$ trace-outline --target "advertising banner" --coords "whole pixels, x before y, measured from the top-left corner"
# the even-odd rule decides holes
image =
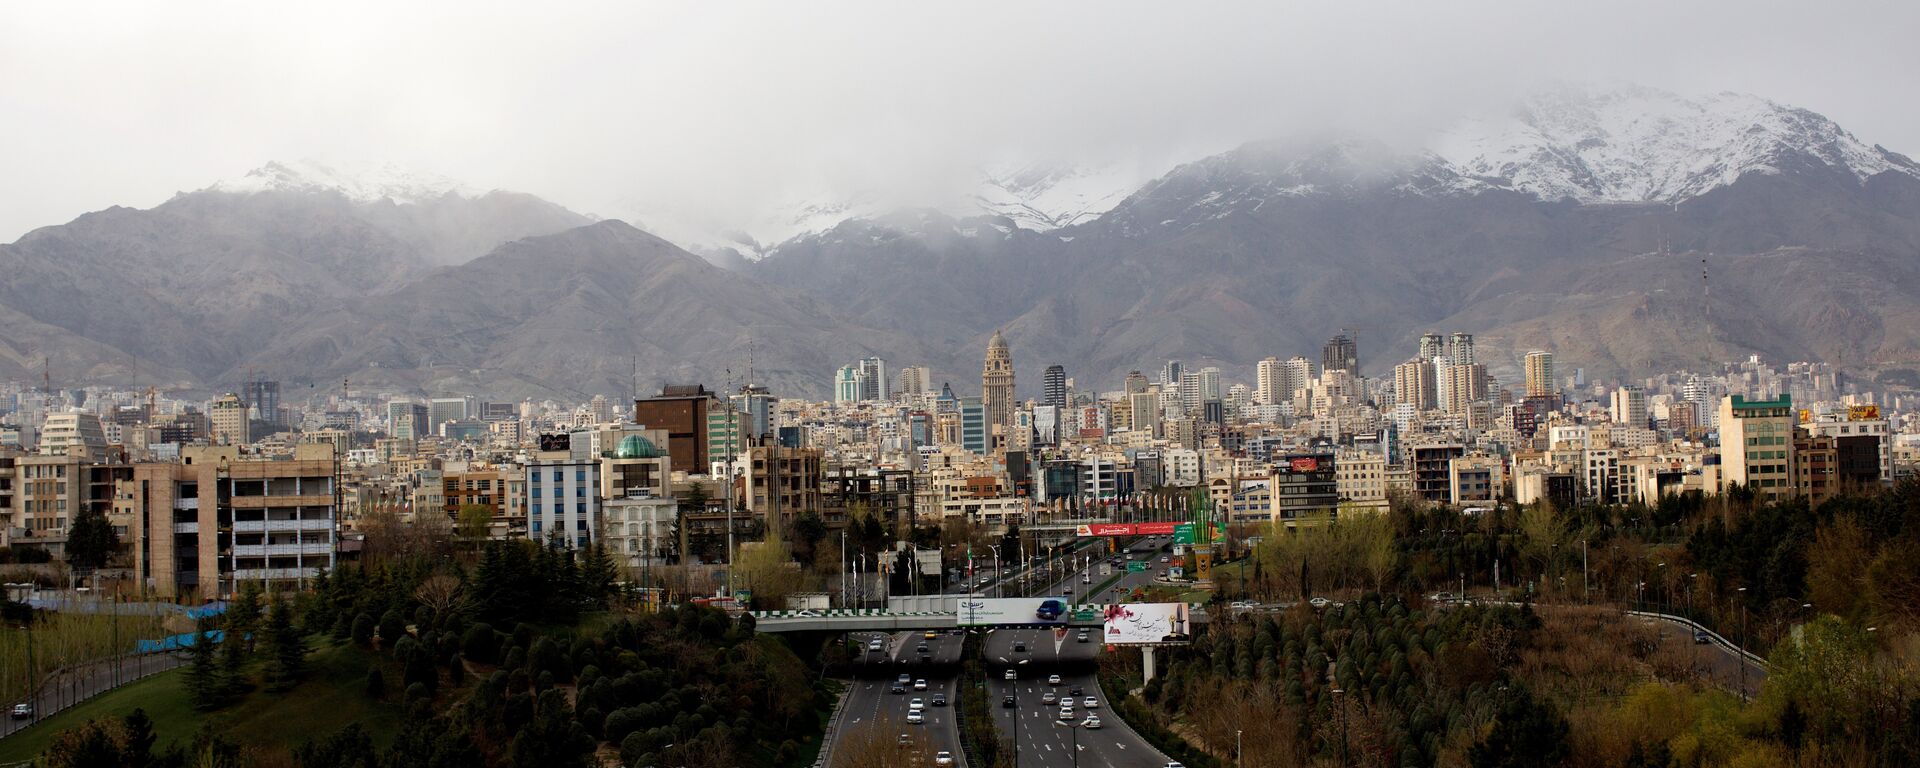
[[[1178,526],[1173,522],[1148,522],[1134,525],[1135,533],[1139,535],[1170,535],[1175,533]]]
[[[1294,457],[1289,460],[1289,469],[1295,473],[1309,473],[1319,471],[1319,461],[1317,457]]]
[[[1063,597],[1044,597],[989,599],[969,595],[959,599],[957,610],[958,626],[1063,624],[1067,621],[1068,603]]]
[[[1148,603],[1144,604],[1116,604],[1106,607],[1103,624],[1103,642],[1110,645],[1129,645],[1183,643],[1191,641],[1190,607],[1184,603]]]
[[[1078,535],[1085,537],[1102,537],[1125,536],[1134,535],[1135,526],[1131,524],[1121,524],[1106,523],[1083,525],[1078,527]]]

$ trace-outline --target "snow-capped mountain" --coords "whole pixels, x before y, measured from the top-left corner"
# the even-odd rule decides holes
[[[983,171],[980,186],[973,198],[975,211],[960,211],[960,215],[983,214],[1008,217],[1022,228],[1043,231],[1090,221],[1111,210],[1143,184],[1167,169],[1162,168],[1151,174],[1143,174],[1136,168],[1119,164],[1096,166],[1053,164],[1028,164],[991,168]]]
[[[311,159],[295,161],[273,161],[250,171],[241,177],[217,182],[201,191],[244,194],[271,191],[335,191],[354,202],[367,203],[390,200],[396,203],[418,203],[437,199],[451,194],[463,197],[474,197],[484,192],[443,176],[410,170],[391,164],[368,166],[323,162]]]
[[[1750,95],[1726,93],[1692,99],[1654,88],[1630,87],[1607,89],[1570,87],[1533,96],[1506,115],[1465,120],[1440,136],[1431,148],[1462,174],[1552,200],[1569,198],[1581,202],[1678,202],[1727,185],[1746,173],[1778,173],[1782,164],[1811,160],[1849,172],[1859,180],[1890,170],[1920,176],[1920,167],[1908,158],[1860,140],[1824,116]]]

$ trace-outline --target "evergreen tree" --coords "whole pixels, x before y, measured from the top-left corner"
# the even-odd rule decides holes
[[[294,625],[291,607],[283,600],[276,600],[270,610],[264,634],[269,655],[268,684],[275,690],[285,690],[292,687],[304,675],[306,646],[304,637]]]
[[[121,755],[121,764],[127,768],[148,768],[156,763],[153,749],[157,741],[152,722],[142,708],[136,708],[123,719],[123,739]]]
[[[105,566],[112,555],[117,551],[120,542],[105,514],[97,511],[84,512],[74,519],[69,529],[66,551],[69,563],[76,571],[88,572]]]
[[[186,680],[189,701],[199,710],[214,710],[225,704],[228,692],[227,681],[216,662],[211,632],[203,619],[196,631],[194,641],[188,650],[190,659]]]
[[[235,598],[229,605],[225,615],[226,642],[227,646],[237,646],[244,652],[251,653],[255,645],[255,635],[258,628],[262,605],[262,598],[258,582],[242,582]]]
[[[607,607],[609,597],[615,592],[615,584],[619,579],[619,568],[604,545],[596,542],[590,545],[583,553],[584,561],[581,568],[581,576],[583,595],[590,606],[597,608]]]
[[[1548,702],[1537,700],[1524,688],[1519,688],[1502,704],[1492,728],[1483,740],[1472,745],[1469,751],[1469,763],[1476,768],[1526,768],[1560,765],[1568,755],[1568,723]]]

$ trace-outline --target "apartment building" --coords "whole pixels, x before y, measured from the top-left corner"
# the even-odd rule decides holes
[[[131,478],[120,485],[114,501],[117,515],[127,518],[137,535],[132,546],[135,577],[154,594],[177,599],[212,599],[232,596],[240,583],[252,581],[270,588],[294,588],[335,565],[339,462],[330,444],[296,445],[290,458],[243,458],[235,446],[184,446],[179,463],[144,463],[132,466]]]

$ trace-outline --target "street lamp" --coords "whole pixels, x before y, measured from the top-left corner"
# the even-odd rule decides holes
[[[1331,692],[1335,697],[1336,706],[1339,707],[1339,715],[1342,741],[1341,746],[1341,767],[1345,768],[1348,764],[1347,737],[1344,701],[1343,697],[1344,689],[1334,688]]]
[[[1741,619],[1741,651],[1738,660],[1741,675],[1740,684],[1740,694],[1743,700],[1747,698],[1746,676],[1748,661],[1747,655],[1746,608],[1745,600],[1741,597],[1740,601]],[[1744,594],[1748,588],[1743,586],[1738,588],[1735,592]]]
[[[1236,729],[1236,768],[1240,768],[1243,764],[1242,741],[1243,730]]]

